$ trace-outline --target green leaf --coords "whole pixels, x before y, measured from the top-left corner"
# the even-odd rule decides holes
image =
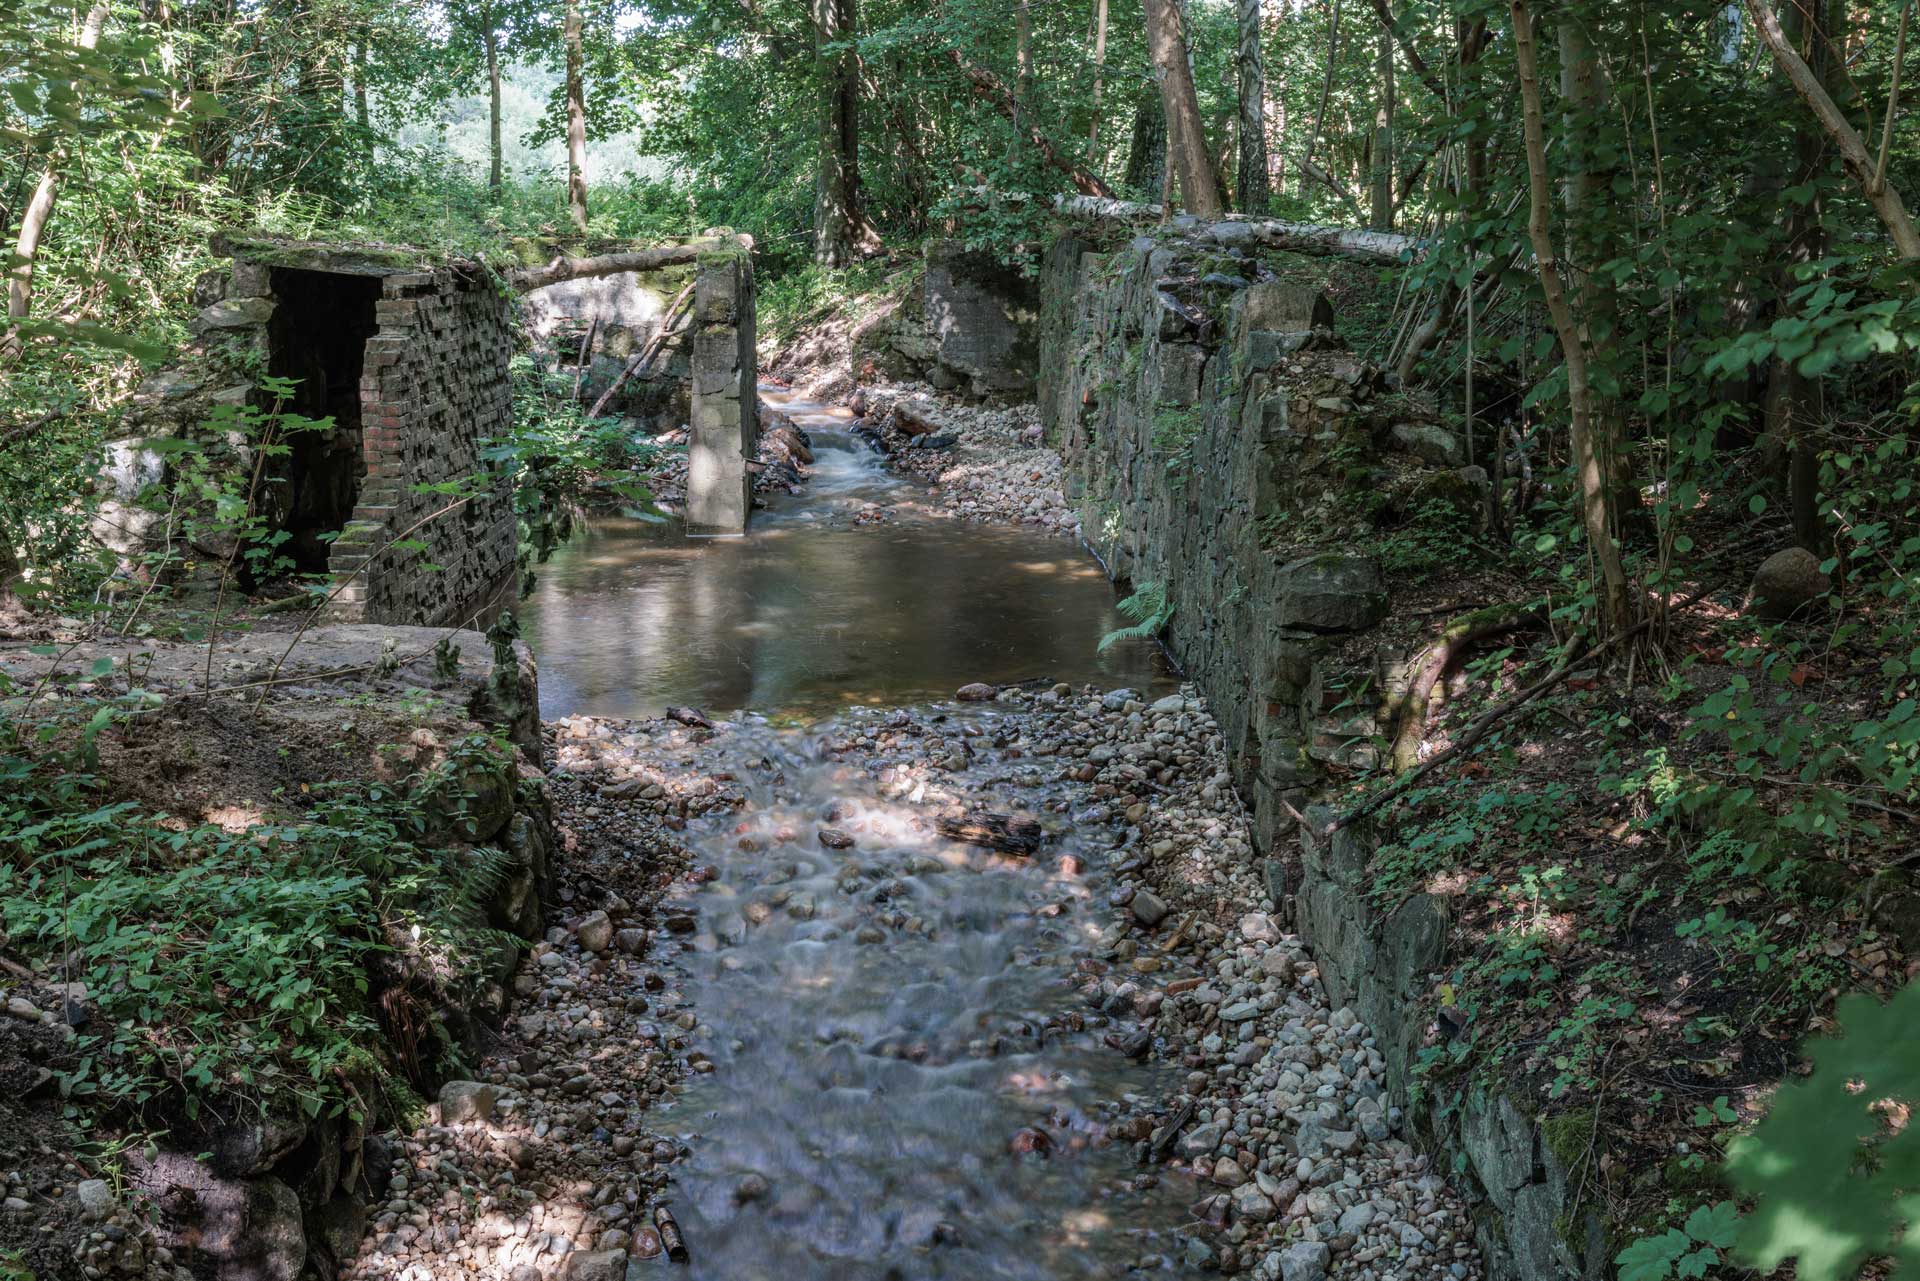
[[[1688,1218],[1685,1224],[1685,1231],[1694,1241],[1722,1249],[1732,1248],[1739,1233],[1742,1217],[1732,1201],[1723,1201],[1715,1204],[1698,1207]]]
[[[1670,1229],[1663,1234],[1633,1243],[1619,1253],[1615,1260],[1619,1270],[1619,1281],[1663,1281],[1672,1274],[1674,1265],[1692,1246],[1691,1238],[1679,1229]]]

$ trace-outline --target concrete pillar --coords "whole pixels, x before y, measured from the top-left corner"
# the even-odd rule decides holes
[[[751,479],[747,464],[757,451],[757,363],[751,239],[720,231],[710,250],[702,255],[696,268],[691,355],[692,408],[685,524],[687,533],[701,537],[744,534],[751,506]]]

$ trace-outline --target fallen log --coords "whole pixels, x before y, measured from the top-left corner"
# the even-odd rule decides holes
[[[1203,221],[1201,234],[1223,245],[1253,242],[1278,249],[1310,255],[1346,257],[1368,262],[1396,265],[1420,259],[1428,249],[1429,241],[1392,233],[1238,216]],[[1087,221],[1158,223],[1162,217],[1162,206],[1086,195],[1056,197],[1056,210],[1065,216]]]
[[[527,292],[570,280],[626,273],[652,271],[665,267],[695,263],[703,253],[713,250],[713,241],[578,258],[557,257],[541,267],[515,269],[506,274],[507,283],[517,292]]]
[[[1037,852],[1044,840],[1044,830],[1037,821],[1008,815],[988,813],[961,818],[942,818],[937,821],[937,830],[946,839],[1023,857]]]

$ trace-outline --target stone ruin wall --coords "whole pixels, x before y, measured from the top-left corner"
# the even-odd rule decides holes
[[[514,583],[518,539],[510,487],[481,456],[485,440],[507,436],[512,416],[508,366],[512,343],[506,296],[487,272],[472,264],[421,265],[418,252],[384,246],[315,244],[236,236],[217,239],[215,250],[233,261],[229,271],[208,274],[197,287],[193,340],[177,364],[147,379],[133,399],[127,422],[133,434],[107,443],[105,489],[92,526],[97,539],[126,563],[164,546],[175,530],[144,500],[172,480],[164,438],[207,438],[206,425],[222,405],[274,408],[259,379],[264,372],[298,377],[297,393],[328,373],[287,351],[286,325],[299,324],[306,338],[335,330],[366,332],[357,388],[344,388],[359,421],[340,417],[317,451],[348,471],[352,503],[323,559],[337,591],[327,611],[335,621],[428,625],[470,621]],[[271,522],[287,517],[300,463],[272,460],[255,500]],[[231,537],[197,535],[188,552],[218,564],[240,550]],[[208,448],[231,448],[227,464],[244,471],[255,465],[247,441],[210,437]],[[341,291],[338,305],[313,302],[314,283]],[[291,301],[280,296],[294,279],[281,273],[297,273],[310,291]],[[415,492],[419,485],[459,485],[464,502],[449,494]],[[317,417],[329,407],[303,400],[287,408]],[[371,317],[353,315],[370,300]]]
[[[483,442],[508,436],[513,421],[508,368],[512,345],[505,300],[486,277],[442,268],[386,275],[375,311],[380,330],[367,342],[361,382],[363,480],[358,502],[334,546],[328,564],[339,591],[330,610],[339,620],[428,625],[470,621],[516,584],[517,524],[509,486],[482,457]],[[461,482],[471,495],[462,500],[416,487]]]
[[[1172,611],[1163,639],[1216,712],[1241,794],[1253,812],[1271,894],[1313,945],[1334,1004],[1350,1004],[1375,1030],[1394,1092],[1447,1162],[1457,1156],[1472,1179],[1479,1239],[1495,1281],[1605,1276],[1605,1227],[1579,1197],[1525,1093],[1468,1093],[1437,1085],[1417,1104],[1408,1096],[1412,1062],[1426,1028],[1419,1000],[1446,959],[1447,903],[1424,893],[1389,911],[1372,903],[1365,880],[1375,838],[1362,826],[1322,840],[1301,839],[1287,807],[1303,808],[1319,829],[1336,815],[1309,805],[1327,767],[1368,764],[1409,660],[1374,634],[1393,606],[1386,575],[1362,547],[1367,522],[1449,496],[1471,508],[1486,477],[1459,465],[1443,429],[1396,421],[1379,372],[1340,346],[1319,292],[1270,277],[1231,223],[1185,224],[1171,234],[1103,245],[1069,234],[1054,244],[1044,269],[1038,385],[1043,424],[1067,459],[1069,492],[1088,540],[1117,579],[1163,588]]]

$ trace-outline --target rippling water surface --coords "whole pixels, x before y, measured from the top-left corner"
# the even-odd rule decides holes
[[[969,771],[924,780],[911,765],[880,782],[833,760],[821,747],[844,731],[837,721],[808,732],[752,725],[728,735],[725,749],[751,799],[743,814],[694,824],[688,837],[719,878],[686,896],[701,930],[683,966],[716,1071],[698,1079],[667,1122],[689,1136],[694,1156],[675,1173],[676,1212],[696,1250],[691,1273],[698,1278],[1006,1278],[1012,1281],[1120,1276],[1144,1258],[1152,1270],[1179,1252],[1171,1234],[1196,1192],[1182,1175],[1136,1191],[1130,1145],[1103,1137],[1114,1101],[1129,1093],[1159,1102],[1178,1092],[1177,1069],[1134,1064],[1100,1042],[1112,1026],[1074,991],[1074,959],[1095,950],[1105,857],[1115,835],[1096,808],[1074,812],[1039,760],[996,761],[984,745]],[[1041,818],[1055,836],[1035,859],[1008,859],[939,838],[911,798],[920,787],[945,788]],[[839,852],[818,843],[825,816],[859,843]],[[1022,1130],[1045,1132],[1050,1156],[1014,1152]],[[998,714],[972,710],[955,714],[992,734]],[[886,713],[856,713],[854,724],[883,725]]]
[[[1124,1096],[1162,1102],[1178,1090],[1177,1069],[1131,1062],[1100,1042],[1113,1027],[1075,992],[1075,963],[1095,953],[1109,856],[1123,829],[1053,778],[1054,761],[1001,753],[1005,709],[970,705],[945,713],[934,734],[971,737],[973,763],[958,773],[930,770],[920,739],[904,738],[885,772],[826,750],[833,739],[906,720],[888,707],[945,699],[966,682],[1069,681],[1153,691],[1170,683],[1156,650],[1137,641],[1097,654],[1099,638],[1124,623],[1100,566],[1073,541],[1035,531],[971,525],[935,516],[933,495],[888,471],[836,411],[787,402],[784,407],[812,434],[817,466],[804,495],[775,497],[744,539],[688,542],[675,527],[603,521],[546,565],[523,622],[540,658],[543,713],[642,716],[687,703],[719,716],[751,708],[706,749],[696,768],[731,773],[749,793],[743,813],[695,820],[685,835],[715,878],[667,907],[698,921],[680,965],[713,1067],[662,1121],[687,1135],[694,1155],[676,1171],[672,1201],[692,1251],[691,1276],[714,1281],[1065,1280],[1169,1269],[1192,1184],[1179,1174],[1139,1185],[1128,1144],[1104,1137]],[[927,821],[937,804],[957,800],[1041,819],[1054,833],[1040,856],[1012,859],[942,839]],[[895,513],[885,524],[854,524],[872,503]],[[826,848],[823,825],[851,835],[853,849]],[[778,728],[792,713],[810,729]]]
[[[937,498],[890,470],[849,427],[844,412],[782,399],[768,391],[812,436],[817,465],[803,495],[775,495],[741,539],[688,540],[674,524],[602,520],[540,568],[537,592],[522,608],[523,629],[541,659],[542,714],[652,715],[673,704],[695,705],[715,713],[741,709],[814,712],[850,704],[891,704],[949,696],[961,684],[1047,678],[1149,688],[1166,679],[1158,652],[1141,642],[1096,653],[1100,637],[1125,623],[1116,610],[1114,592],[1096,561],[1072,540],[1036,530],[968,524],[932,515]],[[855,526],[854,517],[873,502],[896,513],[888,523]]]

